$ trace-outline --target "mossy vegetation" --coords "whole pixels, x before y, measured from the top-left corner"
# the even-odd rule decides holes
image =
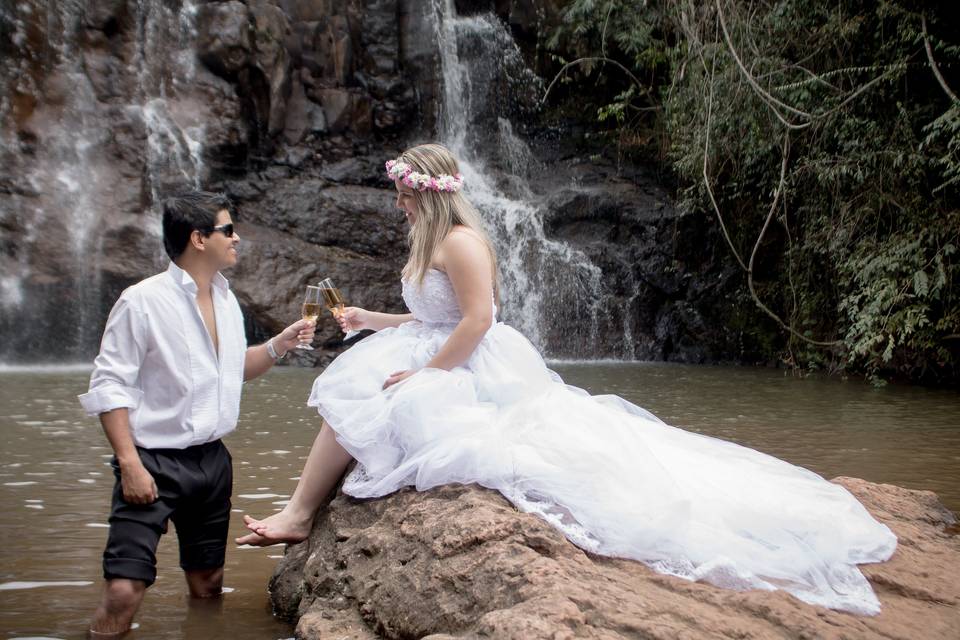
[[[547,99],[557,105],[575,98],[587,104],[621,157],[654,158],[672,174],[682,205],[706,213],[721,230],[727,256],[743,273],[745,291],[757,311],[758,331],[775,333],[766,343],[770,356],[794,366],[863,373],[878,382],[895,378],[948,386],[960,380],[960,152],[960,42],[951,2],[792,0],[745,2],[741,0],[572,0],[563,9],[563,21],[549,39],[558,72]]]

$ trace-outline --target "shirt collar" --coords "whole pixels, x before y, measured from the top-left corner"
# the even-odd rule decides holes
[[[184,290],[196,296],[198,289],[196,282],[190,274],[171,261],[168,267],[167,272],[176,284]],[[212,279],[212,284],[223,293],[227,292],[229,288],[229,280],[218,271]]]

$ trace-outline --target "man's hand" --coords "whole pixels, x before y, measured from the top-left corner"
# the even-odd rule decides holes
[[[417,370],[405,370],[392,373],[384,383],[382,388],[385,390],[389,387],[399,383],[415,374]]]
[[[312,342],[315,332],[315,323],[305,320],[298,320],[283,330],[274,340],[276,341],[275,348],[282,353],[284,353],[294,348],[300,343],[308,343]]]
[[[152,475],[146,469],[138,458],[137,460],[131,463],[120,466],[122,495],[125,501],[131,504],[150,504],[158,499],[158,491],[156,483]]]

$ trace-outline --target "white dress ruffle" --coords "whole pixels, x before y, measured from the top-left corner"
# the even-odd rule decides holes
[[[579,546],[594,553],[640,560],[659,572],[735,589],[784,589],[807,603],[864,614],[879,613],[880,603],[856,565],[889,559],[897,541],[887,526],[878,523],[846,489],[802,468],[742,446],[668,426],[650,413],[614,395],[593,396],[563,383],[522,335],[507,325],[495,322],[464,366],[448,371],[425,367],[449,336],[461,316],[452,287],[444,272],[430,270],[421,288],[403,282],[404,298],[417,320],[373,334],[340,355],[315,381],[308,404],[315,407],[336,433],[337,441],[359,462],[342,487],[346,494],[363,498],[383,496],[411,484],[421,490],[449,483],[476,483],[499,491],[520,509],[543,517]],[[383,392],[382,383],[392,372],[415,368],[417,374]]]

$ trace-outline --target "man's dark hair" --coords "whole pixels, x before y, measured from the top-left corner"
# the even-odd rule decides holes
[[[200,191],[190,191],[177,194],[165,199],[162,204],[162,223],[164,248],[170,259],[174,260],[184,252],[188,244],[192,232],[196,230],[206,235],[212,234],[217,215],[222,210],[227,210],[233,218],[235,214],[234,205],[225,194]]]

